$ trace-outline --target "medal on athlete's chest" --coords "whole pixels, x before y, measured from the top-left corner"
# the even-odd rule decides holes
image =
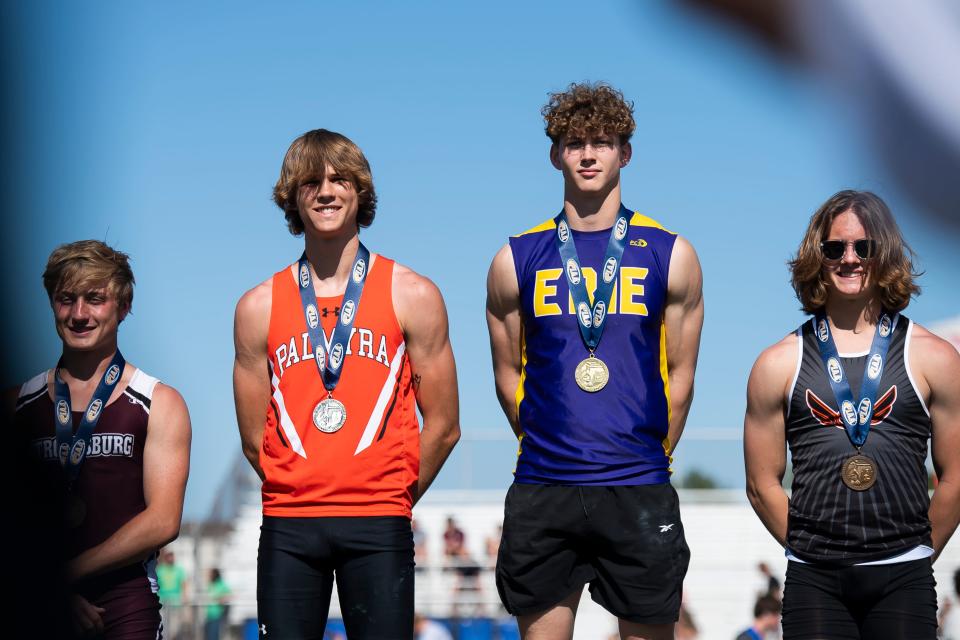
[[[847,459],[843,464],[841,473],[844,484],[851,489],[858,491],[864,491],[872,487],[876,481],[877,473],[877,469],[876,465],[872,459],[861,454],[857,454]]]
[[[326,342],[320,324],[316,298],[305,252],[298,262],[298,281],[300,295],[309,336],[314,349],[314,360],[328,396],[316,404],[312,413],[313,424],[321,433],[334,434],[343,427],[347,419],[347,407],[332,395],[342,374],[344,359],[354,320],[358,314],[360,299],[370,264],[370,255],[363,243],[359,243],[357,254],[353,264],[341,307],[341,312],[332,334],[328,353],[324,346]]]
[[[579,388],[589,393],[595,393],[603,389],[610,380],[610,372],[606,364],[594,354],[600,341],[607,318],[607,305],[610,299],[625,247],[625,240],[629,226],[629,210],[622,206],[611,231],[593,301],[591,305],[573,238],[564,210],[555,218],[557,226],[556,245],[561,258],[570,292],[575,304],[578,329],[590,355],[579,363],[574,372],[574,379]]]
[[[853,491],[865,491],[873,487],[878,478],[879,470],[876,461],[860,453],[869,433],[878,389],[893,331],[897,321],[897,314],[889,314],[884,310],[879,318],[870,351],[867,357],[861,388],[861,400],[855,401],[825,314],[821,310],[815,318],[815,332],[820,353],[828,379],[839,407],[840,419],[847,434],[857,453],[844,460],[840,472],[843,483]]]
[[[347,414],[345,406],[340,402],[331,396],[318,403],[314,409],[312,414],[314,426],[322,432],[327,433],[335,433],[343,426],[346,420]]]
[[[76,481],[87,454],[87,446],[114,389],[122,377],[125,365],[125,360],[119,350],[117,350],[94,391],[75,433],[72,428],[72,406],[69,386],[60,375],[60,362],[53,374],[55,438],[59,460],[67,478],[68,490],[66,503],[65,522],[70,529],[78,527],[85,521],[87,509],[84,500],[75,493]]]
[[[605,363],[594,355],[592,354],[579,363],[575,371],[575,379],[578,386],[583,390],[589,392],[596,392],[601,390],[607,383],[609,379],[609,370]]]

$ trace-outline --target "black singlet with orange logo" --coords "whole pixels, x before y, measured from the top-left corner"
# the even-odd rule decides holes
[[[802,561],[849,565],[892,557],[920,545],[931,545],[926,457],[932,427],[927,408],[915,388],[908,360],[913,323],[901,314],[896,325],[881,378],[869,434],[861,452],[875,461],[878,468],[876,483],[867,491],[853,491],[841,479],[841,464],[856,452],[841,422],[836,400],[821,359],[812,320],[799,327],[798,365],[789,403],[786,430],[793,468],[792,494],[789,504],[787,547]],[[854,398],[859,398],[867,352],[840,355]]]

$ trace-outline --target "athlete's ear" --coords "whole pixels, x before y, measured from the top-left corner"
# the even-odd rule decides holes
[[[621,145],[620,162],[620,168],[626,167],[629,163],[632,157],[632,147],[629,141]]]
[[[555,142],[551,144],[549,156],[552,164],[557,170],[561,170],[560,155],[559,143]]]
[[[123,322],[126,317],[130,311],[130,305],[128,304],[120,307],[119,314],[118,325]]]

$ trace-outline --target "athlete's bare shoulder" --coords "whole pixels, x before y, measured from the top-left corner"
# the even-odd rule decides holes
[[[798,356],[799,338],[796,333],[791,333],[764,350],[755,361],[748,384],[748,394],[754,393],[771,398],[783,398],[796,370]]]
[[[234,339],[238,358],[250,356],[256,359],[265,351],[271,314],[273,277],[271,277],[243,294],[237,304],[236,308],[234,326]]]
[[[417,318],[446,318],[446,312],[441,292],[433,281],[402,264],[394,261],[393,272],[392,292],[395,311],[402,330],[406,333],[409,324]]]
[[[268,323],[270,319],[270,306],[273,300],[273,277],[271,276],[242,295],[237,303],[236,324],[258,323]]]
[[[795,332],[791,332],[775,343],[765,349],[759,356],[757,360],[757,364],[761,364],[766,368],[776,370],[786,368],[792,371],[796,363],[799,337]]]
[[[960,376],[960,353],[951,343],[918,324],[914,323],[910,347],[911,368],[925,378],[932,376]]]
[[[272,300],[272,294],[273,276],[257,285],[243,294],[239,300],[237,306],[237,313],[238,319],[241,315],[256,314],[259,312],[269,312]]]

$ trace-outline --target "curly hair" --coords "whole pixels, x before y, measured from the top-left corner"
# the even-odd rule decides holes
[[[129,310],[132,304],[135,279],[129,264],[129,256],[97,240],[82,240],[59,246],[51,253],[42,276],[45,289],[51,302],[56,293],[66,290],[83,292],[102,287],[106,287],[115,298],[120,306]]]
[[[832,222],[840,215],[848,211],[855,214],[865,229],[868,237],[877,241],[877,255],[870,259],[868,266],[870,274],[880,291],[880,302],[890,311],[900,311],[906,308],[912,296],[920,295],[920,287],[913,281],[921,274],[914,270],[913,260],[916,255],[905,241],[886,203],[875,194],[865,191],[843,190],[828,199],[811,217],[807,230],[795,257],[788,262],[791,273],[791,283],[804,312],[814,314],[827,303],[828,291],[821,272],[824,260],[820,244],[827,238]]]
[[[566,135],[585,136],[601,134],[618,135],[621,145],[629,141],[636,127],[633,115],[633,102],[625,100],[623,93],[605,83],[573,83],[564,91],[550,94],[549,101],[541,110],[545,123],[545,132],[555,145]]]
[[[372,174],[368,161],[357,145],[343,135],[323,129],[316,129],[302,135],[293,141],[286,153],[279,178],[273,190],[273,199],[276,205],[283,210],[291,234],[300,236],[304,231],[304,225],[297,207],[297,198],[300,185],[325,179],[328,166],[349,179],[358,195],[358,204],[357,222],[359,227],[369,227],[373,222],[376,212],[377,196],[374,188]]]

